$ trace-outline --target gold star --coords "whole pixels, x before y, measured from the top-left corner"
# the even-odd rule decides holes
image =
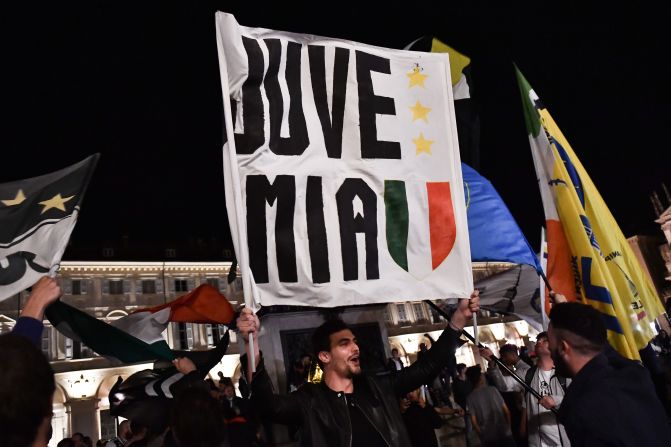
[[[420,72],[420,68],[416,66],[413,68],[412,72],[406,74],[409,79],[409,84],[408,88],[410,88],[417,85],[425,88],[424,82],[428,76]]]
[[[419,119],[421,119],[428,123],[428,119],[427,117],[428,113],[432,110],[429,108],[423,107],[419,101],[417,101],[415,105],[412,107],[410,107],[410,111],[411,109],[413,115],[412,118],[413,122]]]
[[[426,153],[432,156],[431,147],[435,140],[429,140],[425,139],[422,132],[419,137],[413,140],[414,145],[415,143],[416,149],[416,155],[420,155],[422,153]]]
[[[19,205],[23,202],[24,202],[26,198],[22,190],[20,189],[17,193],[16,198],[8,200],[2,200],[2,203],[7,206],[12,206]]]
[[[75,197],[73,196],[63,198],[60,193],[50,199],[45,201],[39,202],[39,204],[44,206],[44,208],[40,213],[43,214],[50,209],[55,208],[65,212],[65,203]]]

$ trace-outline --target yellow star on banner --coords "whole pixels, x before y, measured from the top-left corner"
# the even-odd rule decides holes
[[[421,105],[421,104],[418,100],[415,105],[412,107],[410,107],[410,111],[411,109],[413,115],[412,118],[413,122],[419,119],[421,119],[428,123],[428,120],[427,115],[432,110]]]
[[[422,74],[419,67],[415,66],[411,72],[406,74],[409,79],[409,84],[408,88],[411,88],[416,85],[425,88],[424,82],[429,75]]]
[[[47,211],[53,208],[58,209],[65,212],[65,203],[76,196],[72,196],[64,198],[59,193],[50,199],[45,201],[39,202],[39,204],[45,206],[41,212],[42,215]]]
[[[2,203],[7,206],[12,206],[19,205],[26,200],[26,198],[22,190],[20,188],[15,198],[13,199],[6,200],[2,200]]]
[[[412,140],[416,147],[416,155],[420,155],[422,153],[426,153],[432,156],[431,147],[435,140],[429,140],[425,139],[423,133],[420,133],[418,138]]]

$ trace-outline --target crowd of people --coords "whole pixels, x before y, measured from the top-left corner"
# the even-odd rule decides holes
[[[136,419],[120,422],[116,438],[97,441],[96,446],[236,447],[273,445],[269,422],[294,426],[295,438],[302,446],[438,447],[435,431],[449,419],[460,421],[467,445],[526,447],[547,446],[671,446],[671,430],[663,402],[649,372],[640,363],[620,357],[608,344],[603,319],[592,307],[577,303],[565,303],[559,295],[551,312],[549,330],[538,334],[532,354],[528,355],[512,345],[501,346],[498,359],[490,349],[480,348],[480,353],[487,363],[487,368],[456,363],[455,355],[463,328],[480,306],[477,290],[468,299],[460,300],[440,338],[427,342],[414,363],[406,365],[395,348],[383,373],[362,372],[359,342],[344,320],[329,319],[315,330],[312,339],[313,353],[304,355],[292,365],[287,393],[277,394],[267,373],[258,341],[260,321],[249,309],[243,309],[235,324],[245,344],[254,337],[254,368],[247,356],[242,356],[243,374],[239,384],[240,397],[230,377],[192,381],[171,399],[165,429],[157,430]],[[55,388],[53,371],[39,349],[44,309],[62,295],[55,279],[42,278],[33,288],[12,333],[0,336],[3,365],[0,369],[0,438],[7,447],[45,447],[51,436],[52,398]],[[59,442],[58,447],[93,447],[93,440],[80,432]],[[188,378],[197,368],[188,358],[178,358],[173,366]],[[314,358],[323,372],[319,384],[308,381],[309,360]],[[662,349],[667,340],[662,336],[656,341]]]

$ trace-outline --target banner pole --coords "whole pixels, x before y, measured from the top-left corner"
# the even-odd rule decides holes
[[[479,337],[478,324],[477,317],[477,313],[474,313],[472,319],[473,317],[473,324],[474,338],[474,342],[478,347],[480,344]]]
[[[219,62],[223,104],[224,108],[224,124],[225,134],[228,146],[228,152],[223,149],[224,175],[226,174],[226,161],[230,167],[231,182],[235,185],[240,185],[240,181],[237,166],[237,161],[234,136],[234,130],[231,113],[230,93],[228,83],[228,73],[225,55],[223,39],[218,21],[218,15],[215,15],[215,21],[217,40],[217,47],[220,54]],[[231,195],[234,203],[236,229],[231,228],[232,238],[237,244],[236,256],[238,256],[242,279],[245,305],[254,311],[256,310],[251,288],[251,279],[249,273],[249,264],[246,240],[246,232],[241,194],[234,191]],[[253,334],[250,334],[247,351],[251,364],[251,373],[256,372]]]
[[[542,396],[522,379],[504,364],[501,360],[494,356],[492,358],[500,368],[504,369],[515,380],[527,391],[539,400],[541,400]],[[442,316],[449,321],[447,313],[434,303],[428,300],[425,302]],[[476,343],[475,338],[466,331],[461,330],[461,333],[479,348],[486,348],[482,344]],[[556,408],[552,408],[551,411],[556,414],[558,412]]]

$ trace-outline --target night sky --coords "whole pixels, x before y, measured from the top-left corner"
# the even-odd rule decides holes
[[[493,7],[464,6],[459,2],[390,1],[360,9],[361,2],[265,2],[155,1],[138,0],[131,2],[90,0],[4,7],[1,40],[0,144],[2,159],[0,182],[35,176],[67,166],[97,151],[103,154],[91,182],[73,238],[74,245],[101,246],[127,236],[131,242],[163,247],[192,238],[230,240],[225,210],[221,155],[222,107],[213,12],[221,10],[235,14],[240,24],[347,39],[390,48],[401,48],[421,35],[434,35],[472,58],[473,95],[481,120],[480,172],[495,185],[533,246],[537,247],[543,216],[512,63],[518,65],[562,129],[626,235],[661,234],[648,196],[664,182],[671,188],[671,153],[667,135],[669,114],[668,13],[637,1],[635,9],[588,6],[573,7],[563,2],[499,2]]]

